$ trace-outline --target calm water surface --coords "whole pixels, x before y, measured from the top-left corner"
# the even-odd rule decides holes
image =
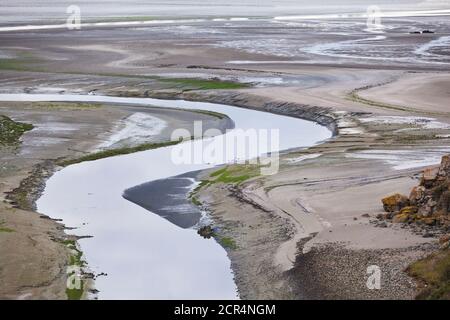
[[[183,145],[179,145],[72,165],[57,172],[48,180],[43,195],[37,202],[38,211],[51,217],[61,219],[66,226],[78,228],[72,232],[81,236],[90,235],[94,237],[80,240],[80,244],[90,267],[95,273],[105,272],[107,276],[97,277],[96,284],[100,299],[237,299],[236,288],[226,251],[213,239],[205,239],[197,235],[196,229],[183,229],[156,215],[126,200],[122,196],[125,189],[150,181],[170,177],[192,171],[209,168],[214,165],[203,163],[199,164],[177,165],[171,161],[171,151]],[[280,150],[310,146],[331,136],[330,130],[314,123],[294,118],[223,105],[172,100],[168,101],[142,98],[123,98],[75,95],[40,95],[13,94],[0,96],[0,101],[94,101],[125,103],[173,108],[199,109],[220,112],[228,115],[235,123],[236,129],[280,129]],[[207,145],[221,136],[183,144]]]

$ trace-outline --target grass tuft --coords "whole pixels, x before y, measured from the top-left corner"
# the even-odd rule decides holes
[[[76,275],[76,270],[80,270],[86,263],[83,259],[83,253],[77,246],[75,240],[62,240],[62,244],[66,245],[70,251],[69,260],[69,266],[75,270],[68,274],[68,277],[83,277],[80,275]],[[84,286],[85,286],[83,278],[80,278],[80,288],[72,288],[66,287],[66,293],[68,300],[79,300],[82,298],[84,291]]]
[[[15,232],[15,230],[2,226],[6,223],[3,221],[1,221],[0,224],[0,232],[8,233]]]
[[[234,89],[241,89],[250,87],[246,84],[228,81],[216,80],[217,79],[211,80],[203,79],[181,78],[165,78],[163,79],[159,79],[160,82],[163,82],[173,84],[176,86],[192,90],[210,90],[229,89],[227,90]]]
[[[32,53],[28,52],[20,52],[17,57],[11,58],[0,58],[0,70],[26,71],[40,71],[35,65],[41,60],[35,58]]]
[[[239,184],[251,178],[255,177],[259,175],[258,171],[259,167],[255,165],[237,165],[235,166],[228,166],[224,168],[218,170],[210,174],[210,177],[215,179],[210,180],[211,183],[238,184]]]
[[[74,102],[32,102],[31,105],[32,107],[36,108],[52,110],[61,109],[79,110],[92,109],[96,109],[101,107],[101,103],[94,103]]]
[[[133,147],[126,147],[101,151],[83,156],[75,159],[63,160],[59,161],[57,164],[61,166],[66,166],[83,162],[88,161],[93,161],[101,159],[120,155],[124,155],[153,149],[175,145],[183,141],[182,139],[177,141],[171,141],[159,143],[147,143],[143,144]]]
[[[218,239],[219,242],[223,247],[228,248],[234,250],[236,250],[238,247],[236,243],[233,238],[227,237],[221,237],[219,238]]]
[[[259,167],[255,165],[235,165],[231,166],[227,166],[211,173],[207,179],[201,181],[199,185],[189,194],[189,198],[194,205],[199,206],[202,204],[198,199],[196,195],[201,189],[206,187],[215,183],[234,184],[238,185],[246,181],[251,178],[255,177],[259,175]]]
[[[80,287],[80,289],[72,289],[66,288],[66,293],[68,301],[69,300],[81,300],[82,297],[84,292],[84,283],[82,280]]]
[[[28,123],[16,122],[4,115],[0,115],[0,146],[9,146],[16,145],[20,143],[20,138],[24,133],[33,129],[33,125]]]
[[[423,300],[450,300],[450,252],[448,248],[447,249],[434,253],[429,256],[410,265],[407,270],[409,274],[425,284],[423,289],[416,298]]]

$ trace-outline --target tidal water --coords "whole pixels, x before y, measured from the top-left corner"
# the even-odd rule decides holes
[[[51,217],[60,219],[68,227],[74,227],[73,233],[80,236],[94,236],[78,241],[92,272],[108,274],[95,279],[99,299],[229,299],[238,298],[229,259],[224,249],[213,239],[205,239],[199,236],[194,228],[183,228],[127,200],[122,196],[125,190],[143,183],[212,167],[212,163],[175,164],[172,157],[174,149],[187,150],[191,147],[205,147],[223,136],[219,135],[211,138],[185,142],[179,145],[71,165],[55,173],[47,182],[43,195],[37,202],[38,211]],[[311,146],[330,137],[332,133],[324,127],[305,120],[219,104],[140,98],[123,98],[81,95],[55,95],[1,94],[0,101],[81,101],[121,103],[172,108],[197,109],[218,112],[228,115],[235,122],[235,129],[225,134],[233,134],[236,130],[259,129],[264,130],[279,129],[280,144],[271,151]],[[235,156],[228,156],[225,161],[232,162]]]

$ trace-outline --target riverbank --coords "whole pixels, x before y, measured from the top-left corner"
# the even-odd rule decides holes
[[[220,230],[220,237],[232,240],[237,245],[227,248],[232,264],[241,298],[337,298],[336,291],[323,286],[342,286],[343,282],[331,281],[326,275],[338,273],[334,268],[326,272],[328,264],[323,260],[323,252],[347,252],[341,256],[354,261],[376,260],[374,256],[387,261],[394,261],[394,265],[384,265],[386,269],[399,271],[392,281],[398,288],[387,284],[384,292],[376,297],[413,298],[415,288],[410,279],[401,272],[407,265],[432,251],[431,239],[412,235],[406,231],[375,227],[369,221],[380,209],[379,199],[386,194],[410,188],[420,167],[396,170],[392,166],[418,161],[420,166],[420,154],[425,162],[433,149],[438,155],[446,145],[448,129],[444,126],[435,125],[444,118],[431,122],[401,118],[396,109],[390,117],[389,111],[382,107],[369,114],[363,105],[362,112],[335,110],[331,107],[302,105],[280,101],[277,95],[271,100],[260,96],[260,90],[246,90],[246,92],[189,92],[175,95],[179,98],[231,104],[301,117],[320,122],[338,134],[327,143],[305,150],[294,151],[282,156],[280,172],[275,177],[255,178],[238,186],[216,184],[201,192],[197,198],[208,207]],[[310,248],[320,244],[319,249],[313,248],[308,255],[296,255],[298,240],[318,233],[315,237],[304,245]],[[323,269],[321,281],[316,278],[307,280],[303,271],[307,267]],[[393,152],[398,158],[386,163],[381,160]],[[361,290],[349,295],[345,298],[364,298]],[[364,151],[380,149],[379,153],[368,157]],[[366,274],[360,274],[356,276],[361,281],[365,279]],[[419,159],[407,158],[412,151]],[[353,194],[366,195],[353,200]],[[387,259],[388,252],[392,252],[391,258]],[[434,139],[438,135],[445,137],[440,139]],[[369,218],[361,215],[369,213]],[[322,243],[330,249],[322,248]],[[343,93],[341,99],[347,99]],[[403,153],[395,150],[404,149]]]
[[[392,229],[376,227],[370,221],[380,210],[379,200],[390,191],[395,192],[410,188],[422,165],[426,165],[434,149],[437,156],[446,145],[448,130],[445,125],[436,125],[447,118],[421,121],[398,115],[388,116],[388,111],[381,107],[378,116],[375,112],[335,111],[330,107],[308,106],[282,102],[276,96],[271,100],[259,97],[259,90],[247,90],[247,92],[192,92],[177,94],[177,98],[205,100],[211,102],[232,104],[297,116],[318,121],[332,129],[337,135],[326,143],[304,150],[293,151],[282,155],[280,172],[274,176],[263,178],[254,178],[239,185],[213,184],[196,196],[207,207],[220,231],[220,237],[230,239],[235,245],[226,248],[230,257],[241,298],[339,298],[337,289],[343,285],[354,265],[344,262],[370,260],[383,265],[385,269],[398,271],[386,284],[385,291],[365,292],[363,285],[356,291],[340,298],[413,298],[416,286],[401,272],[408,264],[429,253],[433,248],[432,239],[412,234],[396,226]],[[326,262],[329,256],[348,257],[341,265],[341,273]],[[319,269],[323,271],[312,278],[305,277],[304,268]],[[298,241],[306,247],[309,254],[297,255]],[[366,278],[366,273],[355,275],[362,285]],[[385,163],[383,159],[392,154],[398,156]],[[329,274],[337,274],[337,280],[330,281]],[[300,239],[313,236],[306,244]],[[364,194],[364,197],[353,198],[355,194]],[[368,149],[376,154],[367,156]],[[438,134],[444,138],[435,139]],[[358,269],[364,270],[362,263]]]
[[[236,243],[236,247],[228,250],[235,272],[240,295],[244,298],[256,299],[260,298],[353,299],[413,299],[418,292],[416,284],[404,271],[413,262],[428,255],[436,249],[439,234],[431,235],[425,230],[417,235],[397,224],[377,224],[375,216],[383,211],[380,200],[383,196],[397,192],[406,192],[415,184],[423,167],[439,163],[440,157],[448,151],[449,118],[447,114],[430,119],[429,108],[439,108],[443,93],[435,98],[427,95],[427,103],[418,114],[385,108],[385,104],[361,105],[360,112],[336,112],[331,107],[325,115],[335,119],[338,134],[333,139],[315,147],[282,155],[280,172],[274,176],[253,178],[241,183],[208,185],[195,196],[210,212],[221,237],[229,237]],[[381,290],[369,290],[366,285],[367,268],[372,265],[380,266],[382,274]],[[432,86],[433,81],[422,82],[422,92],[427,92],[427,86]],[[346,99],[344,90],[339,99]],[[442,81],[443,75],[439,74],[435,76]],[[409,94],[406,86],[403,92]],[[414,75],[419,79],[423,75]]]
[[[413,49],[435,43],[449,27],[441,23],[442,30],[432,35],[412,35],[405,31],[413,25],[435,25],[435,18],[390,22],[394,28],[386,31],[385,39],[368,41],[366,32],[354,27],[354,22],[334,24],[342,35],[337,35],[335,29],[313,23],[301,26],[270,23],[250,24],[235,22],[230,26],[214,23],[204,26],[184,25],[173,27],[103,29],[99,30],[2,33],[1,51],[13,59],[2,58],[0,62],[1,93],[63,93],[177,99],[214,102],[302,117],[328,126],[336,135],[333,139],[307,150],[294,150],[282,155],[280,172],[274,176],[239,179],[240,185],[216,183],[201,191],[197,199],[209,208],[220,237],[233,245],[227,247],[241,298],[413,298],[416,288],[410,277],[404,277],[403,269],[408,263],[432,251],[436,240],[415,234],[399,226],[374,222],[376,214],[382,210],[380,198],[393,192],[407,193],[416,182],[422,166],[437,164],[441,155],[448,152],[450,133],[446,125],[450,121],[445,102],[449,100],[447,89],[449,82],[447,57],[438,46],[419,57]],[[33,140],[25,147],[33,150],[28,161],[38,161],[67,154],[75,158],[83,155],[96,143],[102,143],[102,133],[112,129],[111,124],[123,118],[123,114],[110,114],[114,107],[105,112],[56,112],[59,117],[85,114],[75,121],[80,124],[78,144],[71,145],[72,132],[50,138],[44,148]],[[65,260],[52,259],[51,253],[42,261],[33,256],[34,242],[26,241],[28,247],[22,256],[31,259],[42,277],[55,277],[46,269],[50,260],[56,265]],[[368,263],[380,265],[382,273],[382,288],[379,292],[366,290]],[[5,192],[14,189],[26,177],[31,166],[24,164],[23,170],[7,164],[14,183],[5,182]],[[9,271],[21,263],[12,247],[2,246],[11,262]],[[26,284],[9,287],[9,297],[23,297],[22,292],[28,293]],[[316,54],[295,50],[317,42],[322,51]],[[6,112],[12,112],[19,104],[2,104]],[[27,121],[29,114],[17,112],[16,120]],[[41,116],[53,116],[54,110],[49,107]],[[36,287],[45,287],[45,283],[26,280]],[[30,297],[47,297],[35,287],[36,293]],[[335,57],[349,52],[359,57]],[[240,82],[230,92],[230,81]],[[36,235],[46,235],[45,230],[35,230]],[[22,155],[10,158],[22,162]],[[8,221],[3,228],[14,228]],[[257,40],[271,36],[265,43]]]
[[[231,239],[237,245],[227,248],[242,298],[296,298],[308,296],[301,287],[308,283],[309,298],[324,298],[319,293],[326,294],[330,290],[318,289],[312,284],[329,285],[334,282],[314,279],[310,285],[301,269],[309,265],[317,269],[317,259],[323,254],[316,254],[316,249],[312,250],[310,263],[305,262],[308,255],[295,256],[293,250],[301,238],[319,232],[315,239],[320,239],[320,231],[332,221],[336,212],[346,209],[346,215],[333,222],[333,228],[325,228],[330,235],[324,237],[323,243],[336,243],[336,250],[347,250],[345,256],[354,261],[369,244],[366,257],[379,253],[386,261],[393,260],[398,264],[385,266],[390,269],[401,270],[409,263],[431,251],[432,245],[420,245],[431,241],[412,236],[402,230],[397,230],[392,237],[391,229],[375,228],[366,217],[360,217],[364,212],[372,216],[379,210],[379,200],[386,192],[387,185],[394,191],[409,187],[415,181],[411,179],[420,169],[411,169],[394,172],[381,161],[370,161],[347,156],[355,151],[362,151],[372,145],[382,149],[388,144],[392,148],[392,142],[407,149],[420,143],[421,148],[428,146],[423,142],[433,142],[427,147],[438,148],[440,144],[432,139],[439,131],[443,136],[447,129],[415,128],[409,131],[403,129],[411,129],[411,123],[402,121],[396,124],[393,117],[391,123],[373,121],[373,115],[333,112],[331,108],[308,107],[263,99],[244,93],[219,93],[212,94],[196,93],[182,98],[196,97],[215,102],[241,104],[247,103],[247,107],[295,115],[322,122],[339,134],[328,142],[305,151],[301,150],[283,155],[281,170],[276,176],[262,179],[255,178],[236,187],[218,184],[210,187],[197,198],[208,207],[221,231],[221,237]],[[382,298],[395,292],[394,298],[411,298],[415,287],[404,278],[401,289],[392,290],[388,285]],[[336,200],[359,192],[369,196],[364,201],[358,199],[349,211],[348,202],[341,208],[336,205]],[[321,203],[321,215],[313,217],[301,217],[306,213],[316,211],[310,207]],[[323,220],[323,207],[326,202],[333,211]],[[405,248],[406,260],[400,260],[398,247]],[[327,279],[326,264],[320,263],[323,279]],[[342,242],[354,245],[358,250],[341,248]],[[385,258],[391,245],[394,249],[390,260]],[[302,211],[299,216],[291,214],[293,209]],[[293,261],[298,266],[286,273]],[[370,248],[369,242],[377,243],[378,248]],[[319,190],[328,190],[323,196],[317,194]],[[345,297],[363,297],[360,290],[357,296],[350,295]],[[298,228],[305,229],[299,238]],[[346,238],[350,230],[354,230],[354,234]],[[293,203],[292,207],[285,208],[286,203]],[[335,252],[333,244],[328,252]],[[391,136],[394,130],[398,133],[396,137]],[[299,287],[292,287],[292,283],[298,283]],[[326,297],[338,297],[329,293]],[[295,198],[286,200],[286,195]],[[271,199],[268,207],[267,198]],[[337,270],[329,270],[335,274]],[[242,216],[246,217],[243,224]],[[443,146],[446,140],[442,138]],[[401,157],[397,162],[402,163]]]
[[[0,114],[4,114],[15,120],[33,124],[34,128],[23,135],[19,144],[9,147],[2,146],[0,153],[2,183],[0,185],[3,200],[0,205],[1,220],[0,253],[3,258],[0,262],[1,298],[10,299],[58,299],[95,297],[95,291],[91,279],[92,275],[76,243],[77,237],[67,235],[65,231],[70,227],[36,212],[35,202],[41,196],[45,182],[55,171],[60,169],[60,163],[82,159],[88,154],[95,152],[100,145],[110,145],[110,138],[130,126],[125,120],[136,114],[147,114],[166,122],[167,126],[159,132],[155,132],[150,137],[145,135],[145,141],[153,141],[156,146],[164,141],[169,141],[171,132],[176,128],[193,129],[193,120],[202,120],[205,129],[214,128],[222,130],[230,125],[229,120],[220,118],[216,115],[158,108],[152,109],[137,106],[69,103],[38,103],[0,102]],[[73,267],[83,267],[87,273],[84,278],[86,284],[82,291],[67,291],[66,282],[70,274],[68,270]],[[141,147],[141,141],[137,140],[133,144]],[[130,141],[124,141],[127,145],[134,146]]]

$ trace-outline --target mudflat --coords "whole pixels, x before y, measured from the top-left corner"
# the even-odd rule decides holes
[[[381,198],[392,193],[407,193],[417,182],[423,169],[438,164],[442,155],[449,153],[450,113],[448,108],[450,81],[448,54],[439,46],[434,48],[431,56],[422,54],[431,41],[441,41],[449,25],[444,22],[434,35],[411,35],[408,30],[424,23],[434,27],[442,18],[387,21],[394,27],[377,39],[359,29],[348,31],[354,20],[339,24],[338,28],[349,33],[338,35],[325,30],[317,37],[314,26],[277,24],[261,21],[196,24],[134,28],[94,28],[75,33],[68,30],[0,33],[0,49],[15,59],[1,59],[1,93],[74,93],[166,98],[223,103],[304,118],[326,125],[335,133],[334,137],[314,147],[282,153],[280,171],[273,176],[257,176],[239,183],[215,183],[199,190],[196,197],[210,214],[219,239],[228,239],[224,245],[229,255],[240,297],[256,299],[413,299],[417,293],[417,283],[405,273],[407,265],[435,251],[440,234],[425,227],[420,231],[408,229],[399,224],[381,223],[375,218],[382,210]],[[43,131],[31,130],[23,135],[21,144],[14,150],[2,148],[2,194],[18,187],[36,166],[61,157],[75,157],[95,149],[116,133],[123,119],[137,111],[128,106],[85,106],[2,102],[0,113],[19,121],[47,128]],[[1,298],[65,298],[65,268],[70,257],[63,241],[68,239],[63,226],[32,211],[32,204],[25,211],[6,201],[1,206],[2,226],[15,232],[0,232],[1,263]],[[171,128],[189,125],[194,118],[210,119],[208,115],[193,115],[186,111],[160,111],[155,117],[163,118],[170,127],[154,139],[165,140]],[[367,267],[378,265],[383,273],[381,290],[372,290],[367,287]],[[32,183],[34,191],[55,168],[50,167],[39,183]],[[210,172],[202,172],[200,179],[210,179]],[[57,131],[59,127],[70,128],[71,132]],[[347,42],[355,38],[363,41]]]

